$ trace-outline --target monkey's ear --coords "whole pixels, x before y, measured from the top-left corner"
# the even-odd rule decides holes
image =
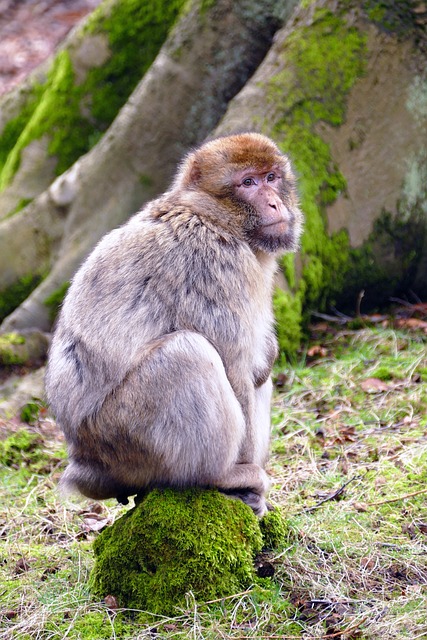
[[[175,183],[178,187],[186,189],[199,186],[202,175],[201,165],[196,153],[189,154],[182,164],[178,172]]]
[[[197,186],[200,182],[202,174],[200,163],[194,154],[189,160],[186,179],[187,179],[187,187],[193,187]]]

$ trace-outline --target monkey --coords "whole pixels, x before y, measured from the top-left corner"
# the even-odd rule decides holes
[[[248,504],[259,517],[265,515],[269,479],[266,470],[270,435],[271,371],[278,352],[271,301],[278,254],[297,250],[302,227],[295,176],[288,158],[270,138],[258,133],[241,133],[210,140],[186,155],[169,189],[122,225],[106,234],[75,274],[60,311],[50,349],[46,377],[47,399],[67,441],[69,461],[60,485],[95,500],[115,498],[126,504],[129,496],[143,495],[155,487],[192,487],[215,488]]]

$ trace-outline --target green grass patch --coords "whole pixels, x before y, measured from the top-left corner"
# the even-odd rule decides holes
[[[0,577],[2,629],[5,638],[29,639],[59,637],[91,640],[98,638],[128,640],[147,637],[176,638],[324,638],[329,636],[368,640],[421,638],[427,627],[427,517],[425,508],[427,479],[427,381],[420,375],[427,370],[426,337],[421,331],[411,333],[386,329],[355,330],[325,331],[318,359],[302,356],[297,364],[279,368],[275,374],[281,385],[274,396],[272,450],[268,469],[273,483],[270,500],[286,518],[276,523],[274,515],[263,525],[262,535],[276,547],[278,536],[283,543],[278,551],[265,551],[258,560],[259,565],[274,572],[273,577],[223,598],[214,596],[207,603],[197,599],[190,589],[171,616],[156,615],[152,611],[115,609],[110,600],[92,596],[87,585],[94,565],[93,542],[100,539],[99,528],[108,527],[129,509],[109,500],[101,505],[74,498],[66,500],[58,494],[57,483],[64,466],[64,446],[49,417],[38,417],[32,427],[14,434],[6,447],[9,452],[0,468],[1,524],[4,534],[0,539]],[[363,389],[364,380],[375,377],[387,386],[380,391]],[[42,452],[44,465],[37,459]]]

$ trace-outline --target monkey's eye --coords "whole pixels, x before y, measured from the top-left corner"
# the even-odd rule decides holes
[[[272,172],[267,175],[267,182],[270,182],[275,180],[276,176],[276,174]]]
[[[247,177],[249,178],[245,178],[242,182],[242,186],[243,185],[247,187],[248,187],[252,185],[256,183],[255,182],[252,177]]]

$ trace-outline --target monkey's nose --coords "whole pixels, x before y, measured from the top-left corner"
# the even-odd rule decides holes
[[[272,203],[269,203],[269,206],[275,210],[277,210],[277,208],[276,204]]]

